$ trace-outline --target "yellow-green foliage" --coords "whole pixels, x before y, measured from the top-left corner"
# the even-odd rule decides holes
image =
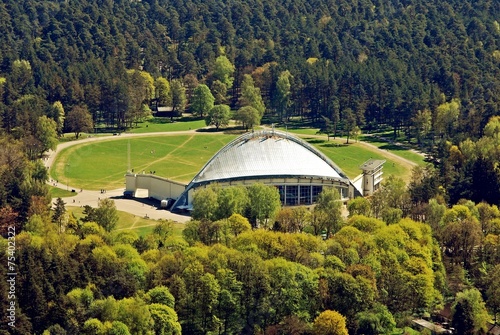
[[[367,217],[363,215],[354,215],[350,217],[349,218],[347,222],[347,223],[361,231],[366,232],[372,232],[381,228],[385,227],[386,225],[384,221],[371,217]]]

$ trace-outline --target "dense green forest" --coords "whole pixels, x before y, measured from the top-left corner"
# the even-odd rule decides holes
[[[427,316],[451,303],[453,314],[452,325],[461,333],[481,333],[489,320],[495,320],[500,310],[500,168],[500,22],[500,2],[484,0],[350,1],[185,1],[181,0],[23,1],[4,0],[0,5],[0,220],[2,256],[1,278],[8,278],[9,234],[15,228],[16,328],[9,327],[8,310],[12,288],[7,280],[0,280],[1,334],[179,334],[301,334],[327,334],[336,323],[335,334],[374,334],[400,332],[414,316]],[[149,117],[156,106],[170,106],[172,119],[186,111],[207,119],[207,124],[223,128],[231,114],[248,129],[264,120],[281,124],[313,125],[334,136],[351,134],[354,130],[385,132],[428,153],[429,167],[416,169],[409,184],[391,176],[371,199],[354,199],[347,206],[351,216],[343,219],[334,195],[325,194],[314,210],[270,208],[263,218],[252,212],[247,190],[206,190],[182,236],[175,236],[168,222],[160,222],[153,235],[143,237],[113,230],[113,202],[96,210],[88,209],[82,221],[68,214],[60,201],[53,210],[46,183],[49,175],[40,160],[44,152],[55,147],[61,134],[102,130],[122,131]],[[267,222],[257,229],[256,222]]]

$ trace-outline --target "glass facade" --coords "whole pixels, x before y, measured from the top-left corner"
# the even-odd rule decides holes
[[[286,185],[285,187],[286,193],[286,197],[285,204],[290,206],[297,205],[298,203],[298,190],[299,186],[291,185]]]
[[[324,186],[314,185],[302,185],[277,185],[275,186],[278,190],[280,196],[280,200],[282,204],[287,206],[302,205],[309,205],[313,204],[317,202],[318,195],[322,192]],[[348,189],[344,187],[338,188],[339,192],[343,199],[347,198]]]
[[[301,205],[310,205],[312,200],[311,195],[311,186],[309,185],[300,185],[300,196],[299,200]]]
[[[285,187],[282,185],[276,185],[276,187],[278,190],[280,197],[280,201],[283,205],[284,203],[285,196],[284,198],[285,191]]]
[[[314,204],[317,200],[318,195],[322,192],[322,186],[312,186],[312,201]]]

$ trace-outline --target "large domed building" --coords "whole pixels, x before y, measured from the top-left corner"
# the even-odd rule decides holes
[[[137,188],[148,188],[149,196],[160,200],[173,199],[172,211],[190,210],[193,192],[197,189],[215,183],[222,187],[234,185],[249,185],[257,182],[274,186],[278,188],[283,205],[309,205],[314,203],[324,187],[336,187],[343,199],[347,199],[363,195],[365,183],[372,185],[371,190],[375,189],[382,179],[381,167],[384,161],[369,161],[362,166],[364,173],[352,182],[338,166],[323,154],[308,143],[288,133],[272,130],[245,133],[235,139],[217,152],[205,165],[187,186],[163,179],[157,176],[127,174],[127,190],[132,196]],[[370,183],[362,177],[366,175],[369,165],[375,168],[367,172],[371,178]]]
[[[274,186],[278,188],[283,205],[309,205],[315,202],[318,195],[324,186],[337,187],[342,198],[350,198],[354,196],[354,190],[348,178],[341,169],[323,154],[306,142],[290,134],[274,130],[246,133],[229,143],[214,155],[188,185],[183,193],[173,205],[172,210],[186,208],[190,206],[192,190],[214,183],[223,187],[233,185],[247,185],[257,182]]]

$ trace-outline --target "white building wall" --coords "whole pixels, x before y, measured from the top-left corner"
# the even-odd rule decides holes
[[[159,200],[170,199],[177,199],[185,189],[186,185],[163,178],[155,175],[147,174],[136,174],[128,173],[126,176],[126,191],[130,191],[134,192],[138,189],[144,189],[148,190],[148,197]]]

